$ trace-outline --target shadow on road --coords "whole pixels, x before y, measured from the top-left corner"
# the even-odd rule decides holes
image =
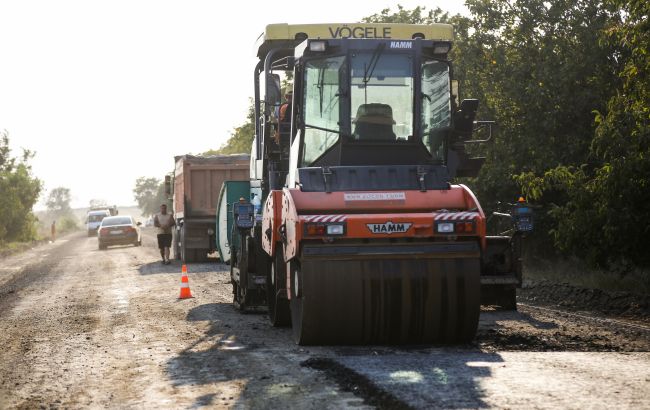
[[[350,392],[371,405],[378,406],[429,408],[433,407],[452,408],[475,408],[486,407],[479,381],[491,376],[490,364],[503,361],[499,354],[481,352],[474,345],[461,349],[423,347],[381,347],[365,346],[301,347],[294,344],[289,329],[271,327],[265,315],[239,313],[228,303],[211,303],[195,307],[188,312],[186,319],[193,322],[210,322],[204,335],[193,342],[167,363],[167,372],[174,386],[239,383],[239,396],[225,395],[234,398],[235,402],[225,402],[222,393],[204,395],[198,398],[194,406],[222,404],[250,407],[267,407],[271,402],[280,407],[299,398],[313,400],[317,392],[329,391],[322,384],[322,377],[313,371],[321,372],[341,390]],[[320,380],[321,385],[311,387],[308,380]]]
[[[156,260],[158,261],[143,264],[138,267],[138,271],[140,275],[162,274],[177,273],[180,275],[181,271],[181,263],[177,261],[171,261],[171,264],[167,265],[162,264],[160,260]]]

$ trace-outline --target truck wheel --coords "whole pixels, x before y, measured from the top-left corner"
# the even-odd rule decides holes
[[[180,231],[180,249],[181,259],[183,263],[193,262],[192,254],[190,249],[186,248],[185,237],[185,227],[183,226]]]
[[[178,230],[174,230],[173,233],[172,247],[173,255],[174,259],[178,260],[182,260],[181,255],[179,244],[180,244]]]

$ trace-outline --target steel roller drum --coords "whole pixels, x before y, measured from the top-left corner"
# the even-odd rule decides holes
[[[294,288],[298,285],[297,297],[292,294],[291,307],[293,331],[296,342],[303,345],[316,344],[453,344],[470,342],[476,334],[480,309],[480,258],[408,257],[395,257],[331,260],[303,258],[299,263],[293,262],[290,269]]]

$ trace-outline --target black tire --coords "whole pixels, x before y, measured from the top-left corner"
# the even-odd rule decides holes
[[[181,261],[184,263],[193,262],[192,257],[191,250],[187,248],[186,249],[185,238],[185,230],[184,226],[182,226],[180,232],[180,249]]]
[[[292,329],[295,343],[301,345],[310,345],[318,342],[318,337],[317,332],[310,331],[310,325],[308,322],[312,314],[304,310],[310,305],[305,306],[303,291],[302,291],[304,276],[301,271],[299,263],[295,260],[289,262],[291,286],[291,293],[290,308]]]
[[[291,312],[289,302],[285,297],[281,297],[282,290],[286,290],[286,264],[283,257],[282,248],[279,246],[267,275],[267,299],[269,319],[271,323],[274,327],[291,326]]]
[[[107,245],[101,244],[101,242],[98,246],[98,249],[101,250],[105,250],[107,249]]]

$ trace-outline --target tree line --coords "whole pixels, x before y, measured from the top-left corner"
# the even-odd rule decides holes
[[[548,256],[559,255],[578,257],[593,266],[622,272],[650,266],[650,254],[645,250],[650,230],[650,107],[650,3],[642,0],[580,0],[569,2],[557,0],[466,0],[469,16],[451,15],[439,8],[386,9],[362,19],[369,23],[387,22],[420,24],[449,23],[454,26],[455,39],[450,56],[453,62],[454,75],[460,82],[462,98],[480,99],[479,118],[495,120],[499,128],[491,143],[484,147],[486,161],[478,177],[464,181],[475,191],[487,212],[497,209],[499,203],[511,202],[521,193],[538,206],[534,242],[537,251]],[[254,119],[250,112],[245,123],[234,131],[229,140],[215,153],[248,152],[254,133]]]
[[[22,155],[18,157],[12,155],[9,143],[9,133],[5,130],[0,135],[0,211],[0,243],[19,241],[29,241],[36,237],[37,220],[32,211],[33,205],[37,202],[42,189],[42,181],[32,175],[32,170],[29,162],[35,154],[27,150],[23,150]]]

